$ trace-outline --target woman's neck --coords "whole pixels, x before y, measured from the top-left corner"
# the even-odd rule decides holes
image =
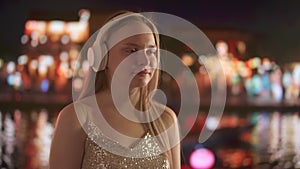
[[[135,89],[130,89],[128,94],[129,96],[130,97],[124,96],[117,97],[118,97],[118,101],[119,105],[121,102],[121,106],[125,104],[129,104],[131,102],[132,105],[137,105],[140,99],[140,88],[133,88]],[[96,95],[97,100],[101,102],[99,103],[104,106],[115,107],[116,105],[114,102],[114,101],[113,97],[115,97],[117,96],[113,96],[111,90],[110,89],[106,89],[102,91],[101,91],[97,94]],[[117,94],[118,96],[118,93]]]

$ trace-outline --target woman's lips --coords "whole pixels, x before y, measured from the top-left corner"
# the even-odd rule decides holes
[[[137,72],[138,71],[134,72],[133,71],[133,75],[142,76],[150,75],[151,73],[151,71],[149,70],[144,70]]]
[[[150,72],[145,70],[140,72],[136,75],[145,75],[150,74]]]

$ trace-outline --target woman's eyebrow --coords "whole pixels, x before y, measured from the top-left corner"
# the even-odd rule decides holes
[[[125,46],[135,47],[139,48],[143,48],[144,46],[134,43],[131,42],[123,44]],[[156,45],[151,45],[153,44],[149,45],[148,44],[147,48],[156,48]]]

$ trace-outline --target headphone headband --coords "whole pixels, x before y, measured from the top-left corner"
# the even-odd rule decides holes
[[[124,21],[129,18],[139,18],[143,20],[150,28],[152,32],[151,33],[157,33],[157,31],[153,23],[148,19],[144,16],[138,13],[126,12],[113,17],[97,31],[97,34],[96,39],[93,44],[92,47],[89,48],[87,53],[87,57],[89,64],[95,72],[105,70],[108,61],[108,57],[107,54],[109,49],[107,45],[107,38],[110,34],[110,32],[114,26],[115,27],[118,23],[121,23],[121,21]],[[116,42],[115,40],[114,43],[121,40],[134,35],[139,34],[140,33],[134,32],[130,32],[129,34],[123,35],[118,37]],[[142,33],[148,33],[150,32],[139,32]],[[155,38],[157,42],[157,37],[155,37]],[[126,23],[128,22],[123,22]]]

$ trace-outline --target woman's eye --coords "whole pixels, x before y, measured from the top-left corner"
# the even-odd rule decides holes
[[[146,49],[146,53],[148,56],[153,55],[155,55],[156,57],[157,51],[155,48],[149,48],[151,49]]]
[[[135,48],[131,48],[133,49],[126,49],[126,52],[130,54],[133,53],[137,52],[138,50]]]

